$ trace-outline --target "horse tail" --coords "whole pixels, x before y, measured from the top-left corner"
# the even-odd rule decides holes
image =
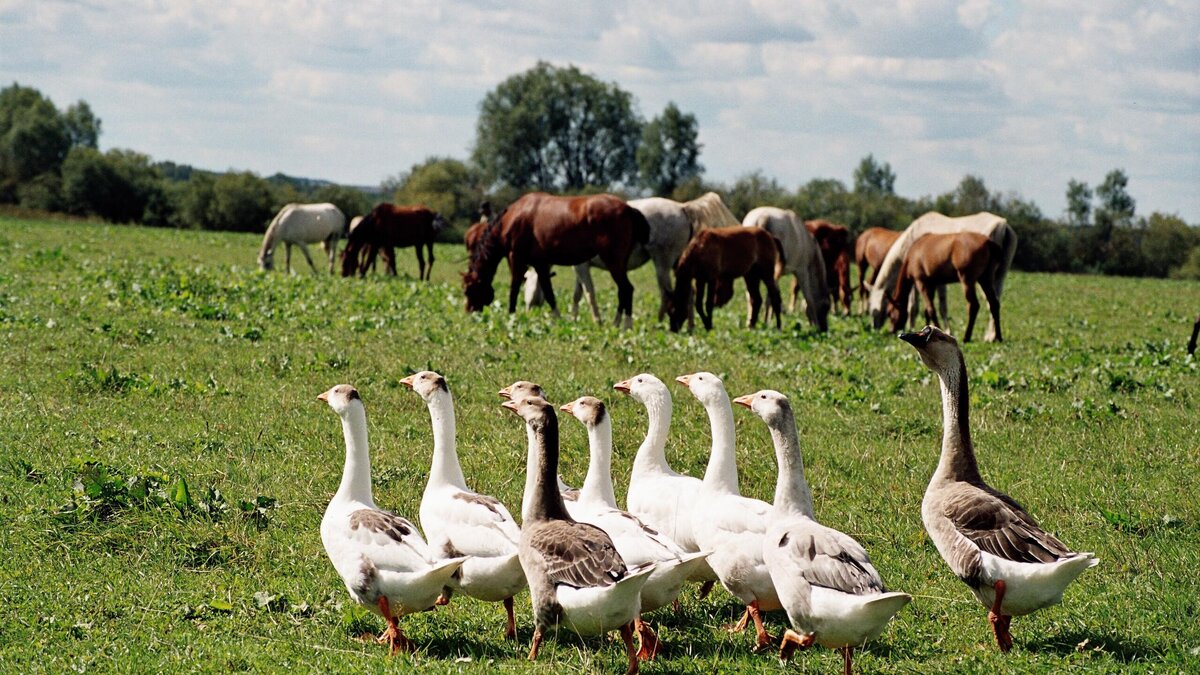
[[[786,265],[786,258],[782,243],[777,236],[768,233],[775,249],[776,253],[776,263],[774,269],[774,275],[777,280],[783,276]]]
[[[635,243],[645,244],[649,242],[650,227],[648,222],[643,213],[634,207],[626,205],[626,211],[632,223],[632,232]]]

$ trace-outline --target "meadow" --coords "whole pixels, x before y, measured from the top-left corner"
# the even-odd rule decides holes
[[[419,369],[445,374],[456,399],[460,457],[470,484],[518,509],[523,481],[526,435],[520,420],[500,407],[497,389],[520,378],[540,382],[556,405],[589,393],[605,399],[614,420],[615,478],[619,501],[647,421],[641,405],[611,390],[614,382],[647,370],[664,379],[704,369],[722,376],[732,396],[772,387],[792,398],[818,518],[862,541],[890,588],[913,593],[914,601],[854,660],[862,672],[1200,672],[1200,365],[1183,350],[1200,299],[1197,282],[1013,273],[1004,294],[1004,344],[966,344],[975,443],[985,480],[1018,498],[1043,525],[1077,550],[1095,551],[1102,562],[1068,589],[1064,604],[1013,621],[1014,650],[998,654],[982,609],[946,567],[922,529],[919,504],[940,447],[941,416],[936,379],[895,335],[869,331],[864,317],[834,318],[825,336],[785,315],[785,330],[745,330],[742,300],[716,313],[715,330],[676,335],[653,320],[657,304],[649,265],[635,272],[635,327],[631,332],[534,312],[464,314],[458,274],[466,267],[461,246],[438,246],[432,283],[419,283],[411,250],[401,251],[399,278],[262,274],[254,266],[259,236],[0,217],[0,587],[0,672],[116,671],[429,672],[622,672],[625,657],[619,643],[561,635],[546,642],[536,665],[524,661],[532,629],[527,593],[517,597],[519,644],[503,642],[503,609],[458,596],[450,606],[401,619],[421,653],[388,658],[385,648],[359,637],[384,622],[354,606],[323,552],[317,526],[341,474],[344,450],[338,417],[314,397],[337,382],[357,385],[368,412],[376,502],[415,520],[432,444],[427,407],[398,380]],[[644,672],[840,672],[841,656],[816,647],[782,667],[772,654],[751,654],[752,634],[730,635],[720,628],[741,614],[736,601],[721,589],[702,602],[688,589],[680,613],[651,615],[666,649]],[[671,383],[676,408],[668,457],[678,471],[701,476],[709,448],[708,420],[688,391]],[[766,425],[740,408],[736,413],[742,493],[770,500],[776,472]],[[562,418],[563,476],[578,485],[586,469],[586,436],[580,423]],[[596,274],[605,315],[616,306],[612,282]],[[962,331],[963,303],[952,291],[951,328]],[[560,298],[568,294],[571,273],[563,269],[555,279]],[[781,613],[768,618],[775,635],[787,621]],[[506,272],[501,271],[497,297],[506,297]]]

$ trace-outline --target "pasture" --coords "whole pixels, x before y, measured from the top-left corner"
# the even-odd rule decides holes
[[[458,596],[450,606],[401,620],[422,653],[388,658],[385,647],[356,638],[384,623],[353,606],[321,549],[318,522],[341,476],[344,449],[339,419],[315,396],[337,382],[356,384],[368,409],[376,502],[415,519],[432,446],[427,407],[399,378],[426,367],[445,374],[456,399],[460,456],[469,484],[518,510],[527,442],[522,422],[500,407],[496,390],[519,378],[540,382],[556,405],[588,392],[607,401],[613,418],[615,483],[621,503],[633,453],[645,433],[644,409],[611,389],[614,382],[646,370],[668,380],[703,368],[723,377],[732,396],[774,387],[792,398],[818,518],[862,541],[889,587],[915,599],[855,660],[862,672],[1180,672],[1200,669],[1200,365],[1183,351],[1200,299],[1200,283],[1012,273],[1004,290],[1004,344],[965,344],[976,448],[985,480],[1021,501],[1041,524],[1077,550],[1095,551],[1102,562],[1068,589],[1063,605],[1013,620],[1014,651],[998,654],[983,611],[944,564],[921,527],[920,500],[940,448],[941,416],[936,380],[908,345],[885,333],[868,331],[866,317],[831,317],[827,336],[785,314],[784,331],[746,330],[743,294],[715,313],[715,330],[675,335],[653,320],[659,304],[651,265],[635,270],[634,330],[552,319],[545,308],[509,316],[497,303],[481,314],[466,315],[458,274],[466,268],[463,248],[439,245],[431,283],[419,282],[412,250],[398,250],[399,278],[263,274],[254,267],[261,235],[159,230],[0,216],[0,523],[0,672],[127,671],[389,671],[418,666],[425,672],[621,672],[625,657],[619,645],[561,634],[545,642],[535,667],[524,661],[532,628],[527,593],[517,596],[519,645],[502,641],[503,609]],[[701,602],[689,588],[681,615],[651,614],[665,652],[643,672],[840,672],[841,657],[832,650],[812,648],[783,668],[772,654],[751,654],[752,634],[728,635],[721,628],[742,610],[723,589]],[[680,472],[702,475],[710,437],[702,409],[686,390],[671,383],[676,408],[667,457]],[[736,413],[742,493],[770,500],[775,485],[774,457],[765,424],[740,408]],[[564,478],[578,486],[587,467],[583,426],[561,415]],[[601,313],[611,320],[617,292],[605,275],[598,275]],[[950,326],[961,333],[965,303],[953,288]],[[555,280],[560,299],[569,294],[571,273],[561,268]],[[509,275],[502,265],[495,291],[504,299]],[[777,635],[786,618],[772,614],[767,627]]]

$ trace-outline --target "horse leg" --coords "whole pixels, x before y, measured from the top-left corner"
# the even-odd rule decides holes
[[[1000,312],[1000,299],[998,294],[992,284],[988,283],[986,279],[981,279],[979,283],[989,307],[989,311],[991,319],[991,326],[995,327],[994,338],[994,342],[1001,342],[1002,338]],[[988,336],[985,332],[985,341],[988,341]],[[1195,339],[1195,334],[1193,334],[1193,344]]]
[[[632,308],[634,288],[628,277],[627,272],[623,266],[615,265],[609,267],[610,273],[618,288],[618,306],[616,318],[616,325],[625,328],[632,328]],[[593,314],[599,319],[598,311],[593,304]]]
[[[425,264],[424,255],[421,244],[417,243],[414,247],[418,263],[419,273],[419,280],[425,280]]]
[[[874,282],[866,281],[866,272],[867,264],[863,261],[858,262],[859,282],[860,314],[866,312],[870,287],[867,285]]]
[[[537,273],[539,283],[546,301],[550,308],[554,317],[558,319],[561,315],[557,307],[551,283],[550,265],[542,265],[533,267]]]
[[[949,318],[947,302],[947,290],[946,285],[937,286],[937,296],[939,303],[939,313],[943,321],[949,322]]]
[[[800,291],[800,277],[798,273],[793,274],[793,281],[791,291],[790,307],[789,311],[794,314],[796,311],[797,304]]]
[[[701,317],[707,330],[712,330],[713,320],[712,322],[717,286],[716,281],[709,281],[706,285],[706,289],[702,300],[703,306]],[[700,296],[700,289],[697,287],[697,295]]]
[[[309,264],[312,271],[314,275],[319,274],[319,273],[315,265],[307,248],[307,245],[303,243],[299,243],[298,246]]]
[[[781,330],[781,296],[777,282],[771,275],[765,281],[768,297],[769,306],[774,315],[777,330]],[[765,317],[763,322],[766,323]]]
[[[512,279],[510,289],[510,294],[508,311],[511,314],[515,312],[517,298],[526,275],[527,265],[523,261],[517,260],[510,256],[509,258],[510,270]]]
[[[428,251],[428,257],[429,261],[425,281],[431,281],[432,269],[434,262],[434,245],[433,240],[427,243]]]
[[[292,272],[290,263],[292,243],[291,242],[285,242],[285,268],[288,274]]]
[[[653,261],[655,266],[656,278],[660,291],[660,306],[658,316],[658,321],[662,321],[667,312],[668,303],[672,290],[671,269],[671,265],[663,260],[660,256],[656,256]]]
[[[749,328],[754,328],[757,322],[758,314],[762,303],[762,299],[759,287],[759,280],[757,276],[752,273],[745,277],[745,281],[747,289],[748,307],[748,319],[747,324]]]
[[[964,343],[970,341],[979,308],[979,303],[975,289],[975,282],[964,275],[960,273],[959,278],[964,288],[964,292],[968,308],[968,319],[963,341]]]
[[[921,280],[916,280],[915,285],[917,291],[924,300],[926,306],[924,310],[927,323],[930,325],[939,326],[935,303],[933,301],[932,294],[935,292],[929,283]],[[917,293],[913,293],[914,299]]]
[[[576,282],[574,300],[572,311],[573,318],[577,318],[579,301],[581,296],[585,296],[589,304],[594,321],[598,324],[602,321],[595,295],[595,288],[590,272],[590,266],[587,262],[582,264],[575,266]],[[620,322],[620,307],[618,307],[616,321]]]

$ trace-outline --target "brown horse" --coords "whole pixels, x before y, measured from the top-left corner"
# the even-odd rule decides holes
[[[770,308],[773,312],[777,329],[781,327],[781,298],[776,280],[783,272],[783,254],[780,242],[766,230],[755,227],[727,227],[703,230],[694,237],[682,254],[675,268],[676,282],[669,310],[671,331],[678,332],[686,319],[691,327],[693,307],[699,314],[706,329],[711,330],[713,306],[719,306],[731,297],[734,280],[745,277],[749,301],[748,326],[755,327],[762,301],[758,283],[766,284]]]
[[[849,274],[851,245],[849,231],[845,226],[834,224],[824,220],[817,219],[804,222],[806,228],[813,235],[821,249],[833,306],[841,302],[846,316],[851,315],[852,291]]]
[[[402,207],[382,202],[369,212],[350,234],[347,245],[342,254],[342,277],[350,276],[357,272],[363,277],[373,264],[377,254],[382,253],[388,274],[397,275],[394,248],[412,246],[416,249],[420,280],[427,280],[431,275],[434,259],[433,244],[438,232],[446,226],[446,221],[438,214],[423,206]],[[428,251],[429,261],[428,272],[425,263],[423,247]]]
[[[901,236],[901,232],[879,227],[872,227],[861,233],[856,239],[854,256],[858,269],[860,298],[864,307],[867,302],[870,287],[875,283],[877,273],[893,243]],[[869,265],[871,269],[870,276],[866,279],[866,272]]]
[[[908,297],[914,285],[926,303],[925,312],[927,324],[939,325],[937,312],[932,299],[933,288],[958,280],[963,286],[969,313],[963,342],[970,341],[979,306],[974,286],[978,283],[987,301],[996,331],[996,342],[1002,341],[999,299],[995,291],[995,279],[997,268],[1004,263],[1001,246],[985,235],[969,232],[951,234],[927,235],[914,242],[903,261],[894,291],[889,299],[892,330],[896,331],[906,323],[908,318],[908,303],[897,299]]]
[[[648,242],[649,227],[645,217],[618,197],[606,194],[576,197],[560,197],[538,192],[522,196],[486,226],[472,249],[468,272],[463,277],[467,311],[479,311],[494,300],[493,280],[500,261],[507,256],[512,277],[508,312],[515,312],[517,299],[526,270],[531,267],[536,271],[544,297],[554,313],[559,315],[551,287],[551,265],[578,265],[598,256],[610,273],[618,289],[617,324],[632,325],[633,287],[627,276],[628,259],[634,244]]]

